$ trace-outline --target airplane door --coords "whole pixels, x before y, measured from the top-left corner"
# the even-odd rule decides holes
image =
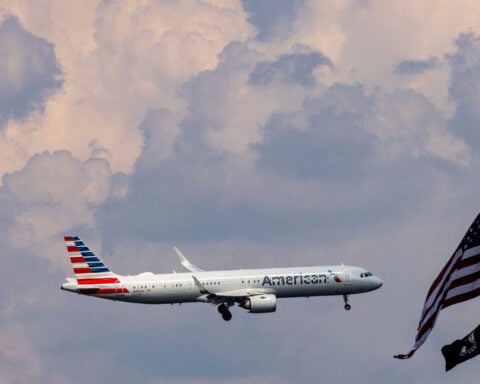
[[[344,269],[344,283],[345,285],[349,285],[352,284],[351,274],[351,270],[349,269]]]

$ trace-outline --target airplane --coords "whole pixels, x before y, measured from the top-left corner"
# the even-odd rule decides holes
[[[178,304],[192,302],[201,302],[215,305],[224,320],[228,321],[233,318],[229,308],[236,304],[252,313],[267,313],[276,311],[277,298],[285,298],[339,295],[343,296],[345,310],[350,310],[349,295],[376,290],[382,286],[382,281],[366,269],[343,265],[324,266],[213,271],[205,271],[189,262],[177,248],[173,248],[181,264],[189,272],[183,273],[157,274],[146,272],[131,276],[123,276],[115,273],[77,236],[65,236],[64,238],[75,278],[66,278],[67,282],[62,285],[60,289],[80,294],[124,302],[151,304]]]

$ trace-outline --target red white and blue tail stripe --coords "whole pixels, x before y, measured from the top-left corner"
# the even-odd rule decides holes
[[[85,243],[77,236],[64,236],[66,246],[75,277],[77,281],[77,287],[76,291],[83,294],[117,294],[128,293],[127,289],[123,288],[117,274],[113,273],[99,257],[95,255]]]
[[[64,238],[75,276],[77,279],[96,278],[107,276],[113,276],[115,275],[90,249],[78,236],[65,236]]]

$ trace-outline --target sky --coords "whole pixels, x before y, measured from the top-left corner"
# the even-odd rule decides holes
[[[440,347],[466,335],[479,324],[480,302],[478,298],[442,311],[431,336],[409,361],[397,361],[391,356],[410,351],[427,290],[480,210],[480,5],[479,1],[285,0],[120,1],[0,0],[0,241],[2,245],[0,291],[0,383],[82,383],[89,382],[201,384],[282,383],[298,382],[424,384],[469,382],[479,377],[479,361],[474,359],[445,374]],[[366,267],[385,282],[379,291],[351,297],[352,311],[344,311],[342,297],[279,300],[276,313],[256,315],[235,307],[232,322],[224,323],[213,306],[196,304],[155,306],[118,303],[70,294],[59,289],[65,278],[72,275],[62,236],[79,235],[117,274],[181,271],[171,247],[177,246],[194,264],[209,270],[344,264]]]

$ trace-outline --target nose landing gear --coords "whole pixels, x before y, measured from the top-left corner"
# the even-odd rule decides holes
[[[222,316],[223,320],[228,321],[229,321],[232,319],[232,315],[230,311],[228,306],[224,304],[220,304],[217,309],[218,309],[218,311]]]
[[[349,303],[349,295],[345,294],[346,295],[343,295],[345,305],[344,306],[345,310],[347,310],[347,311],[351,309],[351,305]]]

